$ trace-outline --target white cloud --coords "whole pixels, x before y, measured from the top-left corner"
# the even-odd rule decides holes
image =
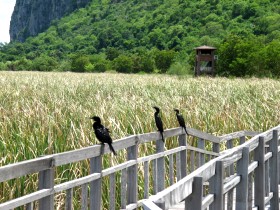
[[[13,11],[16,0],[0,0],[0,42],[8,42],[10,41],[9,30],[11,16]]]

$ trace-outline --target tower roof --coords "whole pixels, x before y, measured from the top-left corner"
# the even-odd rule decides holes
[[[204,45],[196,48],[193,49],[198,50],[206,49],[209,50],[216,50],[217,48],[209,46]]]

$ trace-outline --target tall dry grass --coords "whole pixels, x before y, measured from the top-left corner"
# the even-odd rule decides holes
[[[153,117],[153,105],[161,107],[164,124],[165,128],[178,127],[173,108],[179,108],[186,119],[187,126],[218,135],[224,134],[240,130],[264,131],[278,124],[280,117],[279,107],[280,103],[280,84],[279,80],[253,78],[249,79],[203,78],[191,78],[161,75],[132,75],[103,73],[103,74],[49,73],[31,72],[0,72],[0,166],[38,157],[42,155],[62,152],[88,146],[98,143],[92,131],[89,117],[93,115],[99,115],[104,123],[112,132],[113,140],[137,133],[151,132],[156,130]],[[35,174],[29,177],[0,184],[0,202],[7,200],[35,189],[37,175]],[[88,174],[88,163],[84,161],[76,164],[71,164],[60,167],[56,172],[56,182],[58,183]],[[104,158],[104,165],[116,164],[122,158],[126,158],[121,155],[117,158]],[[140,153],[148,152],[152,144],[141,148]],[[167,147],[173,147],[170,140]],[[55,199],[60,200],[59,196],[64,196],[60,195]]]

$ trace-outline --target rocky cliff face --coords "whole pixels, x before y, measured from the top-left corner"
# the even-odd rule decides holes
[[[34,36],[41,32],[45,31],[49,27],[52,20],[58,19],[65,15],[70,13],[79,8],[84,7],[92,0],[17,0],[12,16],[10,24],[10,40],[17,40],[22,42],[30,36]]]

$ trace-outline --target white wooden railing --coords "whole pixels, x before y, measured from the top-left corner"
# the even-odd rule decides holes
[[[158,132],[149,133],[129,136],[113,142],[115,150],[127,155],[124,161],[114,166],[107,168],[103,168],[102,161],[104,154],[110,153],[108,146],[97,145],[71,151],[46,156],[0,167],[0,183],[32,174],[38,173],[38,190],[0,203],[0,210],[13,209],[21,206],[27,209],[54,209],[56,205],[54,197],[60,193],[65,193],[64,209],[73,209],[73,190],[79,186],[81,194],[78,209],[104,209],[102,198],[102,184],[105,177],[109,177],[109,195],[108,199],[109,209],[135,209],[142,206],[147,209],[153,209],[156,204],[166,209],[181,201],[186,199],[186,205],[196,205],[202,208],[209,206],[219,207],[224,204],[223,195],[228,194],[229,205],[233,199],[233,189],[244,189],[243,182],[252,183],[252,179],[241,179],[241,175],[246,174],[246,163],[248,170],[247,174],[255,173],[255,180],[264,180],[263,171],[269,160],[273,166],[275,159],[274,151],[269,146],[268,151],[263,157],[264,149],[264,141],[274,145],[276,136],[271,141],[272,131],[263,133],[263,140],[258,136],[245,143],[245,136],[255,136],[255,132],[242,131],[218,137],[192,128],[187,128],[188,138],[181,128],[174,128],[164,131],[165,142],[178,140],[178,146],[167,150]],[[54,171],[59,167],[71,163],[75,163],[89,159],[90,170],[86,176],[65,182],[57,183]],[[150,144],[155,143],[155,153],[145,156],[139,156],[138,151],[139,147],[144,144]],[[262,155],[254,155],[255,160],[247,164],[245,156],[254,151],[258,151]],[[271,204],[275,194],[270,193],[264,199]],[[268,176],[265,172],[265,180],[275,181],[272,175],[273,171]],[[220,145],[225,145],[228,150],[220,154]],[[187,142],[193,140],[197,146],[190,146]],[[201,191],[202,186],[208,195],[202,196]],[[116,173],[120,174],[120,181],[116,181]],[[224,178],[224,168],[227,172],[228,178]],[[234,148],[234,142],[242,145]],[[268,192],[256,191],[262,195]],[[117,199],[116,190],[120,195]],[[138,175],[143,171],[143,176]],[[255,204],[258,197],[255,196]],[[273,186],[269,189],[275,190]]]

